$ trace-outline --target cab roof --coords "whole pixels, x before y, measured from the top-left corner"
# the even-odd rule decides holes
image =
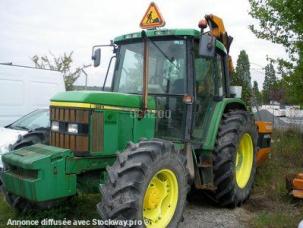
[[[145,30],[147,37],[160,37],[179,36],[185,36],[192,37],[196,39],[200,39],[200,33],[198,30],[194,29],[147,29],[149,30]],[[115,38],[114,41],[116,44],[124,41],[128,41],[134,39],[142,38],[142,34],[141,31],[139,32],[131,33],[122,35]],[[216,47],[223,51],[223,52],[227,53],[225,46],[220,41],[216,40]]]
[[[150,30],[145,30],[147,37],[152,37],[171,36],[190,36],[195,38],[199,38],[200,33],[198,30],[192,29],[148,29]],[[141,38],[142,36],[141,32],[134,32],[136,33],[131,33],[119,36],[114,39],[114,43],[119,42],[126,40],[137,38]]]

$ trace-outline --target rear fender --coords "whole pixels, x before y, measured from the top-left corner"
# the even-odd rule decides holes
[[[243,101],[241,99],[235,98],[225,98],[221,101],[216,103],[214,110],[211,114],[209,123],[208,128],[205,133],[205,140],[203,143],[202,147],[202,151],[206,152],[210,152],[214,150],[216,140],[218,131],[223,114],[229,111],[229,110],[236,109],[247,110],[245,105]]]

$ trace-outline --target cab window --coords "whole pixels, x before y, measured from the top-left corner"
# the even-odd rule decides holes
[[[208,113],[210,113],[214,103],[214,98],[217,96],[223,96],[223,70],[222,61],[220,55],[218,55],[214,58],[203,58],[199,56],[198,52],[198,48],[195,48],[194,58],[195,72],[195,88],[196,96],[194,108],[194,122],[192,134],[193,141],[201,142],[203,139],[203,129],[205,129],[208,123]]]

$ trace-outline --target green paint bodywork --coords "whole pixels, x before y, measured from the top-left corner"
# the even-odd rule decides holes
[[[221,41],[216,40],[216,48],[220,49],[222,51],[226,54],[227,54],[227,51],[223,43],[219,42]]]
[[[39,202],[62,198],[76,194],[76,175],[66,173],[66,158],[73,156],[72,152],[70,150],[38,144],[33,146],[23,148],[10,153],[5,154],[2,158],[4,163],[9,167],[8,171],[5,171],[2,176],[4,185],[6,190],[14,194],[25,198],[29,200]]]
[[[142,119],[138,119],[136,112],[107,111],[104,111],[104,151],[99,155],[109,155],[109,156],[114,154],[118,151],[123,151],[129,141],[138,142],[140,138],[144,137],[149,139],[154,137],[155,129],[155,114],[150,114]]]
[[[197,30],[193,29],[152,29],[148,30],[145,30],[147,37],[151,37],[150,38],[155,37],[159,37],[176,36],[180,36],[182,37],[186,36],[193,37],[197,39],[199,38],[200,34],[201,33]],[[135,32],[137,33],[132,33],[119,36],[114,39],[114,43],[118,43],[122,41],[133,39],[142,38],[142,36],[141,32]]]
[[[92,157],[75,157],[74,156],[66,158],[66,173],[71,174],[79,174],[94,170],[105,169],[108,165],[112,165],[114,162],[116,158],[116,156],[112,156]]]
[[[116,158],[116,154],[123,151],[126,148],[128,141],[137,142],[143,137],[149,139],[154,137],[155,127],[155,113],[150,113],[143,118],[139,119],[138,112],[110,110],[101,110],[93,107],[92,112],[102,112],[104,116],[104,136],[103,140],[104,146],[103,150],[91,153],[89,157],[76,157],[71,150],[39,144],[14,151],[2,156],[2,161],[10,168],[1,174],[3,179],[6,190],[14,194],[35,202],[42,202],[67,197],[76,194],[77,188],[77,182],[83,183],[84,177],[77,176],[99,169],[99,178],[95,181],[102,184],[105,169],[108,165],[112,165]],[[104,105],[113,105],[119,107],[140,108],[140,96],[111,93],[94,92],[90,94],[87,92],[68,92],[56,95],[51,101],[59,101],[81,103],[90,103]],[[155,105],[154,98],[149,98],[150,103],[149,108],[154,109]],[[31,174],[31,177],[26,176],[27,172]],[[128,102],[124,100],[129,98]]]
[[[58,102],[65,102],[86,103],[104,105],[110,105],[120,107],[140,108],[142,105],[142,96],[140,95],[126,94],[114,92],[92,91],[70,91],[66,92],[59,93],[52,98],[51,101]],[[155,109],[155,102],[153,98],[149,96],[148,103],[148,109]]]
[[[115,156],[93,157],[75,157],[69,149],[66,149],[38,144],[20,149],[7,154],[3,155],[3,161],[9,165],[9,170],[4,172],[3,176],[3,180],[5,184],[5,189],[10,192],[23,197],[31,201],[40,202],[72,196],[76,193],[77,175],[83,173],[93,170],[104,170],[108,165],[112,165],[116,158]]]
[[[42,202],[74,195],[77,190],[77,179],[79,174],[84,174],[89,171],[100,170],[98,181],[100,184],[102,173],[108,165],[112,165],[116,158],[116,153],[125,149],[129,141],[138,142],[140,138],[153,138],[155,130],[155,113],[150,113],[142,119],[138,119],[137,112],[110,110],[102,110],[98,109],[98,105],[106,105],[120,107],[126,107],[138,109],[140,107],[142,97],[138,95],[131,95],[114,93],[98,92],[71,92],[61,93],[55,96],[51,101],[62,102],[97,104],[97,108],[93,108],[91,112],[102,112],[104,116],[104,136],[103,140],[104,146],[103,151],[92,152],[89,157],[76,157],[70,150],[43,145],[35,145],[17,150],[2,156],[3,162],[10,168],[2,174],[6,190],[17,195],[36,202]],[[149,109],[155,109],[155,100],[151,96],[149,99]],[[22,175],[27,173],[32,173],[30,179]],[[90,149],[92,143],[90,140]],[[81,178],[82,181],[86,178]]]
[[[207,124],[203,133],[203,137],[204,139],[202,148],[204,152],[210,152],[214,150],[216,138],[222,116],[227,106],[233,104],[238,106],[242,108],[242,109],[246,109],[244,102],[240,99],[236,98],[225,98],[221,101],[215,103],[209,111],[205,121]]]
[[[104,111],[104,140],[104,151],[98,153],[98,156],[84,157],[75,157],[71,150],[43,145],[36,145],[20,149],[2,156],[4,163],[9,165],[10,169],[3,174],[3,180],[8,191],[32,201],[41,202],[53,199],[58,199],[76,194],[77,184],[77,175],[96,170],[100,170],[100,177],[108,165],[112,165],[116,158],[116,153],[125,149],[127,142],[130,141],[137,142],[141,137],[150,138],[154,137],[155,116],[139,120],[135,112]],[[209,153],[213,151],[218,130],[222,116],[227,106],[231,104],[237,104],[245,108],[243,101],[235,98],[224,98],[222,101],[216,102],[211,107],[205,120],[207,124],[203,133],[205,137],[202,143],[202,150],[197,150],[201,153]],[[24,170],[25,174],[29,171],[37,172],[37,178],[22,176]],[[183,144],[176,144],[177,148],[181,149]],[[199,155],[194,153],[195,158]],[[14,171],[15,167],[19,172]]]

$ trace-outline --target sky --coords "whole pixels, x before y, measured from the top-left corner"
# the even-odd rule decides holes
[[[74,66],[79,66],[85,64],[91,64],[91,49],[94,44],[109,44],[114,37],[127,33],[140,31],[139,23],[151,1],[147,0],[130,0],[126,1],[112,0],[108,1],[102,0],[29,0],[24,1],[16,0],[0,0],[0,63],[7,62],[22,65],[33,65],[31,57],[35,55],[49,55],[50,52],[57,56],[73,51]],[[264,40],[257,39],[247,26],[259,23],[250,17],[248,0],[234,0],[230,1],[222,0],[155,0],[166,23],[165,28],[193,28],[198,29],[197,25],[199,21],[206,14],[214,14],[223,18],[226,30],[234,39],[230,53],[235,64],[241,50],[245,50],[248,54],[251,65],[252,80],[256,80],[261,88],[264,78],[264,68],[267,63],[266,56],[274,58],[287,56],[283,47]],[[88,86],[102,86],[109,59],[112,55],[111,48],[103,48],[102,53],[102,61],[101,66],[97,68],[91,67],[86,69],[88,76]],[[83,75],[75,84],[83,85],[85,81]]]

